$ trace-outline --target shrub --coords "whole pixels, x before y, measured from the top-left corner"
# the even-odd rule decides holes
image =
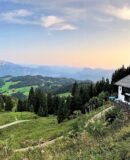
[[[96,121],[93,123],[89,123],[88,127],[87,125],[87,130],[89,134],[96,138],[101,138],[105,135],[106,131],[106,127],[103,122],[104,121],[99,120],[97,121]]]
[[[77,118],[78,119],[74,122],[72,126],[72,130],[69,134],[69,136],[74,137],[80,135],[81,132],[83,132],[85,125],[85,117],[81,116],[83,117],[79,116],[81,117]]]
[[[123,112],[119,111],[121,110],[117,108],[113,108],[115,109],[110,110],[107,112],[106,112],[105,116],[105,120],[110,124],[112,124],[115,120],[116,119],[121,119],[122,120],[124,116],[123,117]]]

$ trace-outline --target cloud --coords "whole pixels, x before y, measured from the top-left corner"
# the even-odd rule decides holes
[[[48,6],[49,4],[50,8],[52,6],[52,7],[58,5],[66,5],[67,4],[81,2],[79,3],[87,1],[85,0],[54,0],[56,1],[50,0],[36,0],[38,1],[34,0],[3,0],[3,1],[16,3],[25,4],[30,4],[40,6],[44,7],[42,6]],[[52,5],[50,5],[51,3]]]
[[[76,30],[77,28],[77,27],[73,25],[68,23],[62,18],[55,16],[45,16],[47,17],[42,17],[41,20],[41,25],[46,28],[53,30]]]
[[[72,21],[75,21],[82,20],[86,19],[87,15],[87,9],[83,8],[74,8],[70,7],[72,8],[65,8],[64,13],[65,11],[65,16],[66,14],[68,19],[72,19]]]
[[[0,16],[1,20],[5,21],[9,23],[13,23],[24,24],[31,23],[27,20],[22,18],[25,18],[29,16],[33,15],[33,13],[25,9],[19,9],[21,10],[16,10],[3,13],[0,13]]]
[[[58,25],[65,22],[64,21],[64,20],[58,17],[54,16],[48,16],[46,17],[42,17],[41,19],[44,27],[50,27]]]
[[[117,7],[109,5],[110,6],[105,7],[104,11],[108,14],[115,17],[119,19],[126,20],[130,20],[130,7],[126,6],[122,7]]]
[[[107,23],[108,22],[113,22],[113,18],[107,17],[100,17],[102,16],[98,17],[100,16],[95,16],[94,19],[98,22],[102,22],[100,23],[105,22]]]
[[[85,3],[86,5],[86,0],[54,0],[56,1],[50,0],[7,0],[3,0],[1,1],[13,3],[12,4],[15,6],[16,4],[16,7],[22,5],[22,6],[30,8],[34,15],[30,15],[30,17],[28,17],[29,15],[26,17],[18,16],[19,14],[15,12],[17,11],[12,11],[11,13],[3,14],[2,17],[0,15],[0,19],[1,19],[9,23],[26,24],[33,24],[40,25],[50,30],[75,30],[79,27],[77,27],[80,23],[80,21],[86,21],[86,10]]]
[[[39,15],[36,20],[35,17],[35,15],[33,15],[34,13],[24,9],[19,9],[21,10],[16,10],[3,13],[0,13],[0,20],[5,22],[7,23],[24,24],[24,25],[28,24],[33,25],[37,25],[41,26],[50,30],[61,30],[59,31],[68,30],[76,30],[77,28],[77,27],[71,24],[66,22],[64,18],[62,18],[55,16],[46,16],[42,17]]]

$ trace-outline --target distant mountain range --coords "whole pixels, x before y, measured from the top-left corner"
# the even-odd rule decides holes
[[[8,75],[15,76],[35,75],[40,75],[50,77],[56,77],[60,78],[63,77],[68,78],[72,78],[78,80],[89,80],[96,81],[101,79],[102,77],[107,78],[111,78],[111,76],[113,72],[113,70],[100,69],[84,68],[65,67],[63,66],[52,66],[28,65],[22,65],[16,64],[9,62],[4,61],[0,61],[0,77]]]

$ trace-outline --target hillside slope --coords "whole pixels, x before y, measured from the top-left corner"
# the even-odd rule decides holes
[[[86,127],[85,128],[83,127],[85,122],[90,120],[94,116],[102,111],[104,107],[103,107],[87,116],[82,116],[76,119],[71,123],[71,128],[69,129],[73,130],[63,138],[58,140],[53,143],[49,143],[52,145],[47,146],[41,145],[41,147],[37,148],[36,148],[22,152],[7,152],[10,156],[9,155],[9,160],[19,160],[20,158],[25,159],[35,160],[35,159],[39,160],[43,159],[52,160],[87,160],[85,159],[94,160],[129,160],[130,158],[130,120],[128,116],[118,109],[115,109],[106,113],[105,112],[105,117],[104,116],[99,118],[91,123]],[[107,123],[105,118],[109,114],[115,114],[118,116],[117,117],[113,123]],[[9,133],[4,131],[2,134],[7,136],[8,134]],[[65,126],[66,122],[65,122],[61,124]],[[17,142],[11,141],[15,144]],[[39,141],[39,145],[41,144]],[[6,157],[7,159],[7,155],[6,153]],[[59,128],[60,130],[60,125]]]
[[[0,80],[0,93],[3,94],[8,95],[12,95],[18,97],[18,98],[21,97],[27,96],[31,87],[38,88],[36,87],[40,87],[44,92],[51,92],[53,94],[58,94],[63,93],[70,92],[72,85],[75,81],[74,79],[60,78],[55,78],[39,76],[31,76],[27,75],[29,76],[21,76],[15,77],[9,76],[1,77]]]

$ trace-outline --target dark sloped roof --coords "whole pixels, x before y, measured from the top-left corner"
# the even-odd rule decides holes
[[[115,85],[124,87],[129,88],[130,88],[130,75],[128,75],[128,76],[115,83]]]

